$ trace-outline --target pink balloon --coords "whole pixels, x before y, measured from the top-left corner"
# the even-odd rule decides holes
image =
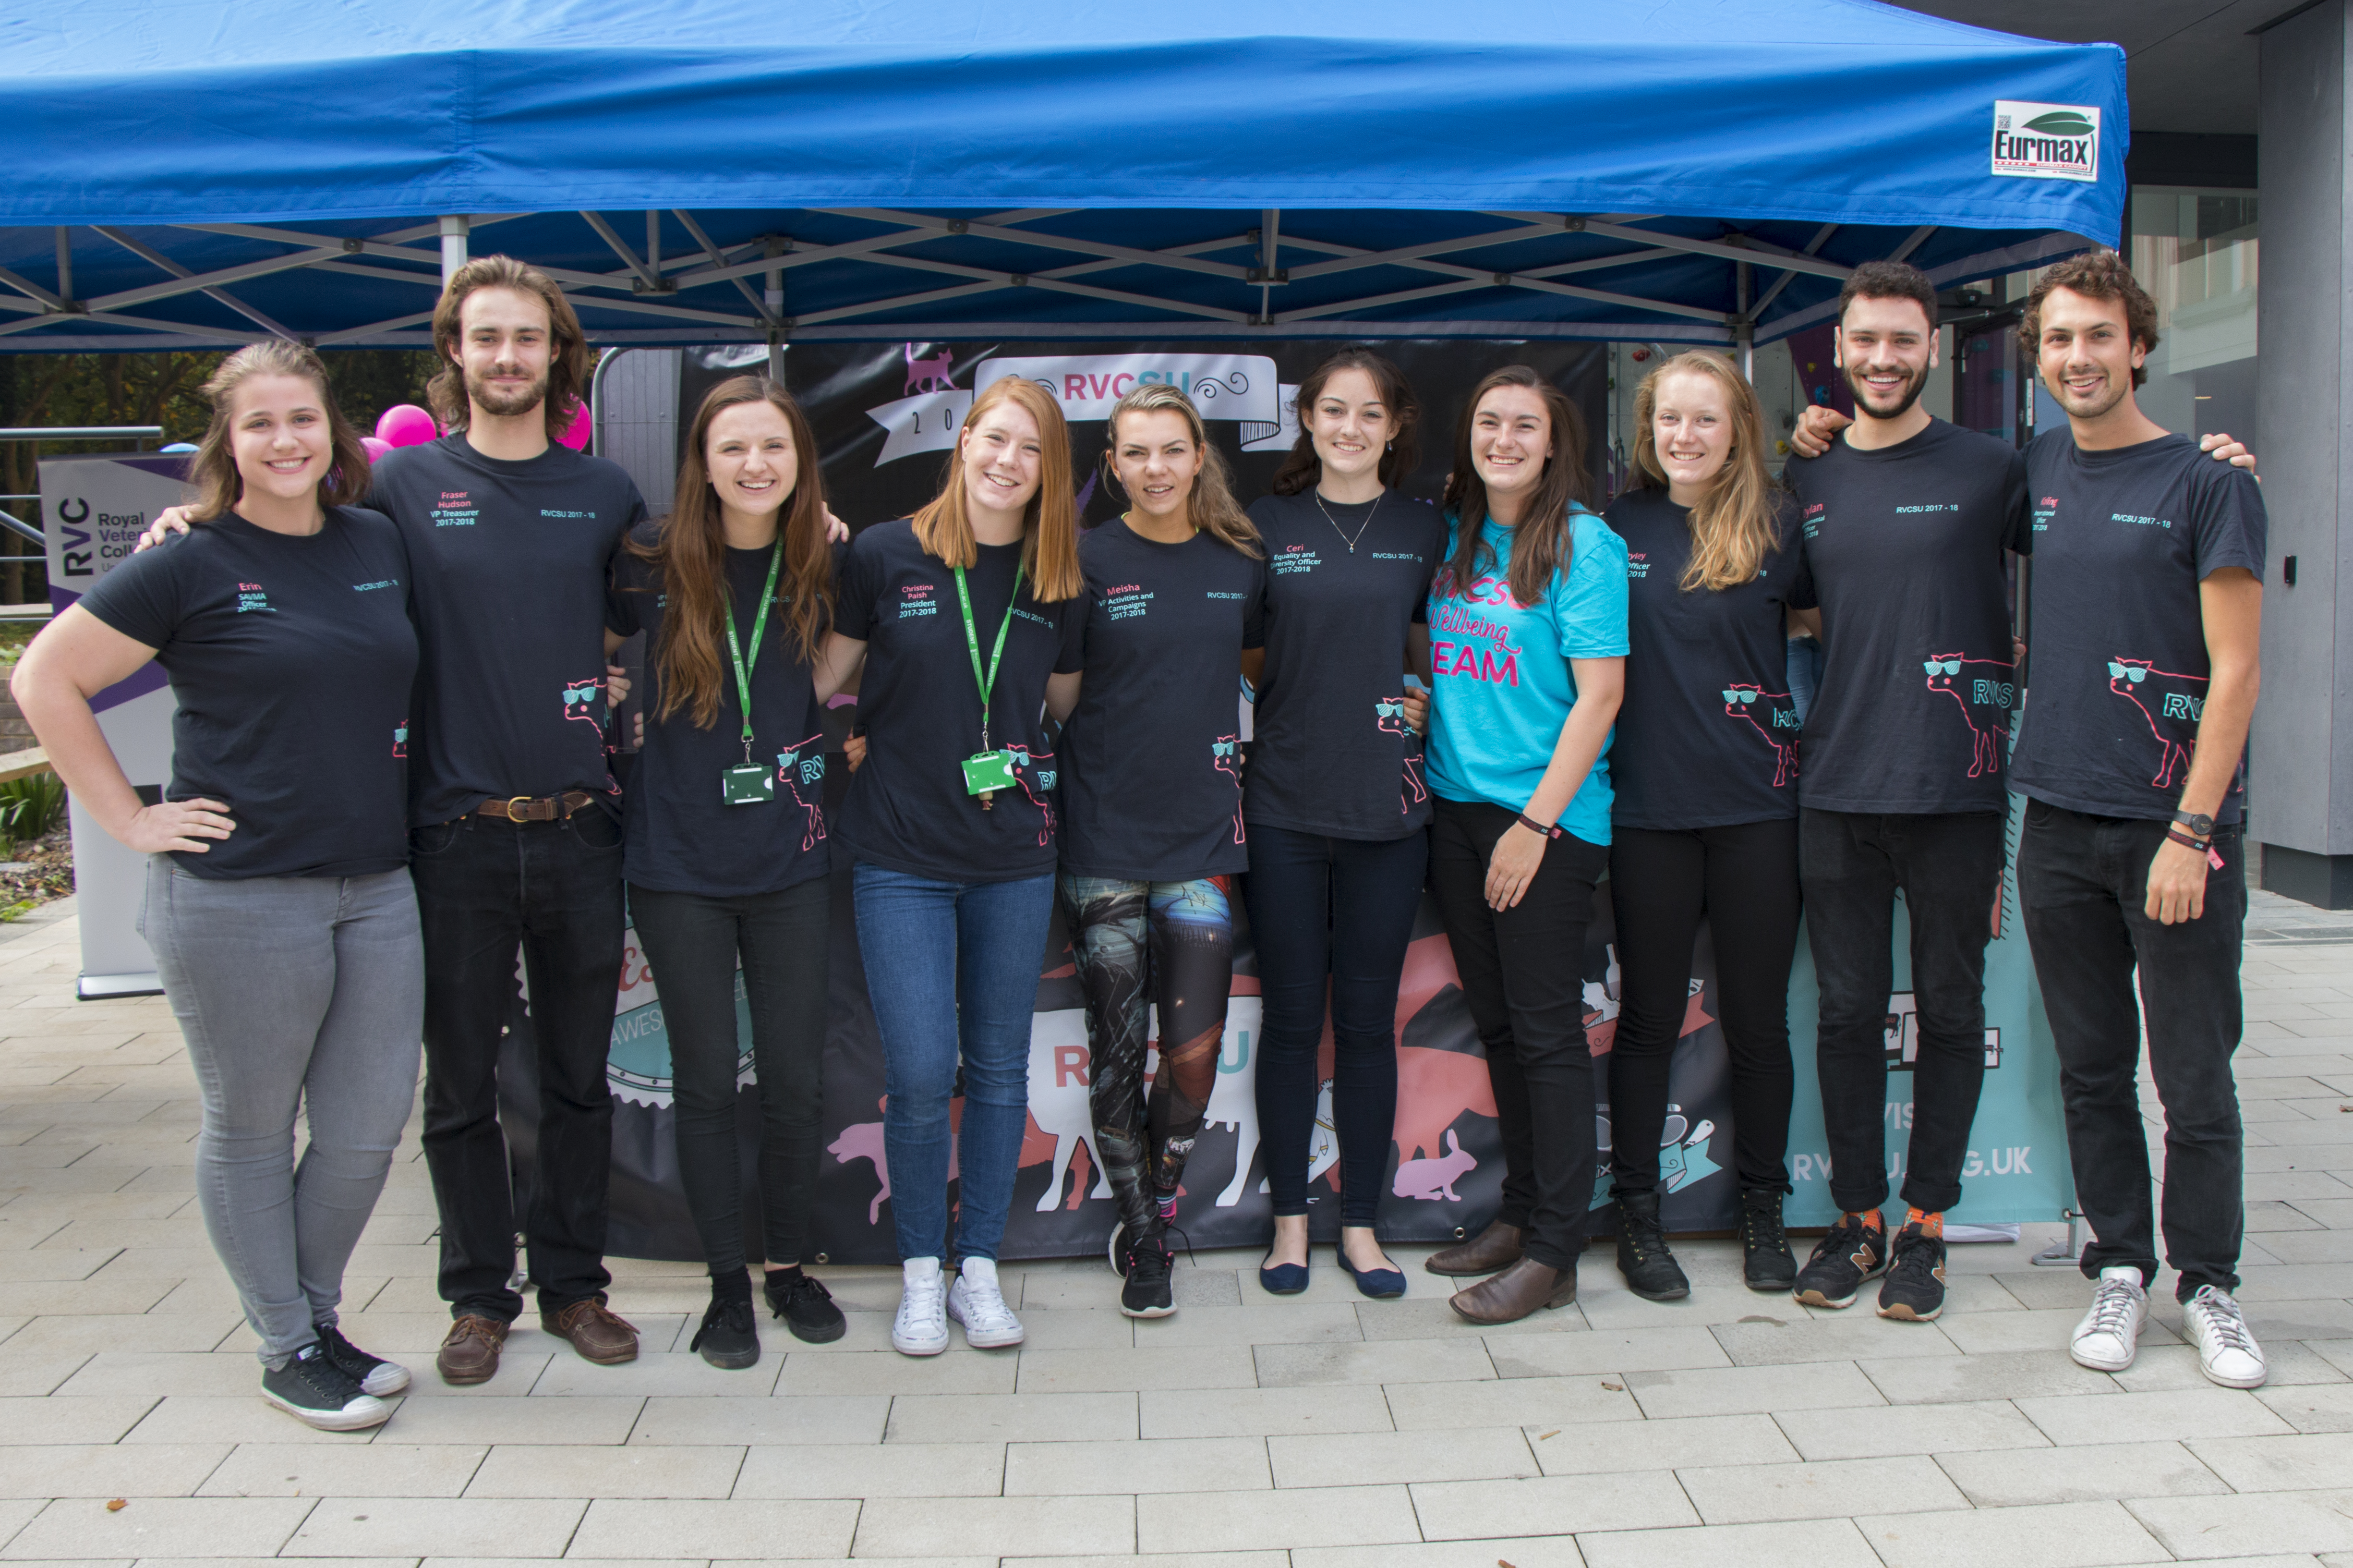
[[[585,450],[593,435],[593,423],[588,407],[584,402],[575,405],[573,416],[563,434],[558,438],[560,443],[575,450]]]
[[[366,452],[371,464],[380,459],[386,454],[395,449],[391,444],[374,436],[363,436],[361,439],[361,445]]]
[[[440,432],[431,414],[420,407],[404,404],[386,408],[380,416],[375,428],[375,436],[390,447],[396,447],[423,444],[437,439]]]

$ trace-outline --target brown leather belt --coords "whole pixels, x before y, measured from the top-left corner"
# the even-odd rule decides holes
[[[586,791],[567,791],[560,796],[540,797],[519,796],[502,799],[487,799],[479,805],[474,816],[515,823],[565,820],[593,804],[594,797]]]

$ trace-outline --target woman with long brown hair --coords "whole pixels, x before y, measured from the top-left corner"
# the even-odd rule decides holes
[[[1451,1305],[1471,1322],[1502,1323],[1574,1300],[1596,1154],[1594,1081],[1583,1025],[1581,953],[1610,837],[1609,737],[1624,690],[1627,588],[1625,548],[1588,508],[1585,424],[1574,403],[1532,368],[1513,364],[1488,374],[1474,390],[1460,422],[1445,506],[1451,535],[1429,602],[1433,691],[1429,766],[1436,803],[1430,876],[1464,994],[1487,1056],[1506,1164],[1500,1214],[1481,1236],[1427,1260],[1432,1272],[1494,1276],[1455,1294]]]
[[[607,625],[614,637],[647,632],[649,683],[642,751],[625,800],[625,873],[632,918],[660,993],[672,1061],[680,1174],[709,1266],[712,1298],[691,1343],[715,1367],[749,1367],[760,1358],[742,1220],[736,1109],[740,1051],[735,995],[738,963],[749,1012],[760,1111],[759,1175],[767,1304],[796,1337],[812,1343],[839,1339],[846,1322],[823,1285],[802,1270],[807,1219],[818,1175],[830,910],[821,707],[812,682],[837,601],[835,547],[828,542],[818,453],[806,416],[775,381],[739,375],[707,394],[689,431],[670,514],[636,529],[617,565]]]
[[[1068,428],[1054,397],[1029,380],[1009,375],[979,391],[961,428],[940,495],[908,519],[868,526],[852,542],[816,690],[827,700],[856,678],[867,755],[854,776],[836,830],[853,856],[857,931],[885,1058],[884,1144],[903,1280],[892,1345],[914,1356],[944,1351],[953,1313],[976,1349],[1018,1345],[1024,1331],[1000,1293],[996,1267],[1027,1119],[1029,1043],[1039,963],[1054,903],[1057,766],[1040,724],[1044,706],[1066,717],[1074,700],[1085,607]],[[946,1191],[952,1148],[961,1184],[951,1284]],[[960,1127],[951,1130],[951,1102],[961,1064],[965,1107]]]
[[[1400,489],[1419,462],[1419,403],[1397,364],[1365,347],[1335,352],[1301,382],[1294,403],[1301,434],[1265,496],[1250,508],[1269,555],[1263,656],[1250,656],[1254,731],[1244,807],[1250,857],[1244,887],[1263,1006],[1254,1085],[1275,1223],[1258,1280],[1270,1294],[1297,1294],[1308,1286],[1310,1150],[1319,1100],[1318,1051],[1328,1008],[1334,1050],[1330,1106],[1340,1145],[1337,1259],[1364,1296],[1387,1299],[1405,1293],[1406,1276],[1382,1250],[1374,1228],[1388,1168],[1398,1089],[1395,1019],[1398,984],[1426,875],[1430,799],[1424,774],[1425,697],[1405,677],[1428,678],[1427,594],[1445,538],[1438,511]]]
[[[1621,1009],[1609,1063],[1612,1175],[1619,1215],[1618,1263],[1634,1293],[1657,1300],[1686,1296],[1689,1282],[1667,1247],[1660,1216],[1659,1146],[1669,1106],[1671,1061],[1686,1016],[1693,951],[1702,918],[1712,927],[1719,1011],[1727,1047],[1746,1283],[1760,1292],[1790,1289],[1796,1270],[1781,1224],[1793,1075],[1788,1037],[1787,994],[1799,910],[1796,715],[1786,671],[1789,600],[1804,580],[1794,500],[1775,485],[1765,465],[1763,427],[1754,390],[1722,353],[1691,350],[1651,371],[1636,394],[1635,485],[1604,514],[1629,551],[1630,660],[1611,762],[1616,787],[1609,877],[1620,960]]]
[[[417,654],[407,552],[391,519],[358,505],[368,495],[368,458],[332,398],[323,364],[311,349],[273,338],[230,354],[205,386],[214,416],[192,462],[196,490],[188,533],[122,562],[40,633],[16,670],[11,688],[78,805],[121,843],[149,857],[142,928],[182,1031],[203,1106],[194,1178],[205,1223],[259,1342],[263,1398],[313,1427],[347,1431],[384,1423],[408,1373],[355,1348],[336,1326],[343,1269],[379,1195],[416,1091],[425,990],[423,945],[407,858],[406,740]],[[160,802],[142,805],[94,717],[90,700],[153,661],[164,667],[176,699],[170,779]],[[308,1147],[295,1161],[297,1117],[307,1120]]]
[[[1126,510],[1084,534],[1078,552],[1085,581],[1080,654],[1086,674],[1062,738],[1064,809],[1060,885],[1086,1009],[1093,1127],[1120,1219],[1110,1251],[1124,1278],[1120,1310],[1132,1317],[1162,1317],[1175,1310],[1166,1227],[1218,1076],[1232,972],[1231,877],[1247,866],[1237,715],[1243,648],[1260,644],[1265,563],[1256,531],[1233,496],[1228,469],[1190,397],[1175,384],[1139,385],[1112,409],[1103,469]],[[1158,1006],[1158,1067],[1145,1093],[1149,1014]]]

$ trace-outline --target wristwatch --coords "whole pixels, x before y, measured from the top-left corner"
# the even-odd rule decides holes
[[[2214,819],[2210,816],[2177,810],[2172,816],[2172,821],[2186,827],[2191,835],[2200,839],[2211,838],[2215,827]]]

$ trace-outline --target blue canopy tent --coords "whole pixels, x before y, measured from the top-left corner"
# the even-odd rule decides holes
[[[649,6],[634,0],[245,0],[227,9],[171,0],[0,2],[0,104],[18,146],[0,203],[0,350],[94,351],[228,345],[273,331],[331,346],[420,346],[444,267],[470,247],[524,257],[557,276],[599,344],[912,338],[1431,336],[1620,338],[1746,344],[1815,322],[1854,262],[1905,256],[1948,282],[2026,266],[2119,233],[2128,129],[2122,51],[2019,38],[1858,0],[1583,0],[1517,12],[1508,39],[1467,38],[1464,16],[1416,0],[1206,0],[1170,9],[1057,0],[960,14],[910,0],[812,0],[771,11],[699,0]]]

